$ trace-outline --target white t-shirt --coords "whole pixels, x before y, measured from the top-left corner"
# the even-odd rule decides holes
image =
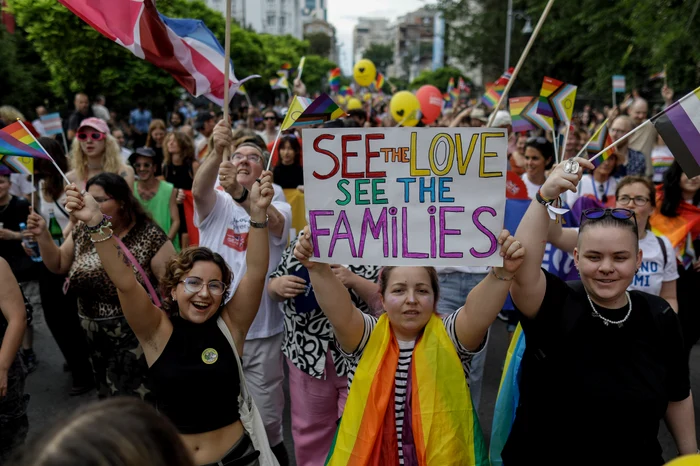
[[[639,241],[639,246],[643,253],[642,264],[628,289],[642,291],[659,297],[663,283],[673,281],[679,278],[676,263],[675,252],[672,245],[668,239],[663,236],[659,237],[666,247],[667,259],[664,266],[664,258],[658,238],[651,231],[647,231],[645,238]]]
[[[52,209],[61,229],[64,230],[70,221],[69,215],[65,209],[64,204],[65,206],[66,196],[64,192],[56,202],[49,202],[45,200],[43,194],[41,195],[38,208],[38,212],[44,219],[48,226],[50,218],[50,210]],[[44,180],[39,180],[39,190],[43,193],[43,188]]]
[[[659,183],[663,182],[664,173],[668,170],[675,160],[669,148],[665,145],[656,146],[652,149],[651,158],[654,171],[653,177],[652,179],[654,183]]]
[[[228,193],[216,190],[216,204],[207,217],[201,222],[195,207],[194,223],[200,230],[199,246],[207,247],[221,255],[231,268],[233,275],[230,294],[233,295],[246,271],[246,256],[250,217],[243,207],[234,201]],[[277,303],[270,298],[267,292],[267,279],[258,313],[247,335],[247,340],[266,338],[281,333],[284,326],[284,319]],[[285,222],[281,239],[269,233],[270,250],[267,276],[276,269],[288,241],[289,230],[291,223],[291,207],[286,201],[282,188],[275,184],[272,205],[284,216]]]
[[[527,189],[528,197],[531,199],[535,199],[536,195],[538,191],[542,185],[539,185],[534,183],[529,180],[527,173],[522,173],[521,177]]]
[[[603,195],[607,195],[607,203],[604,204],[609,207],[614,207],[615,201],[615,194],[617,187],[617,179],[611,176],[606,182],[602,183],[594,180],[593,176],[589,174],[582,175],[582,177],[577,188],[577,192],[566,191],[566,201],[569,206],[573,206],[576,201],[581,197],[589,197],[593,199],[596,199],[602,203]]]
[[[34,193],[36,190],[32,183],[30,179],[30,175],[26,175],[17,173],[11,173],[10,176],[11,187],[10,188],[10,194],[19,197],[23,197],[30,194]]]

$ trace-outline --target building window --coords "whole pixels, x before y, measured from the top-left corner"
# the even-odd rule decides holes
[[[284,15],[281,15],[279,21],[279,23],[280,31],[283,32],[285,28],[286,18]]]
[[[273,14],[268,14],[267,17],[267,25],[270,26],[274,26],[275,24],[275,15]]]

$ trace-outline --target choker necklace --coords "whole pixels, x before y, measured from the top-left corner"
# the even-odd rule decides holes
[[[625,292],[628,302],[628,309],[627,313],[624,318],[618,321],[613,321],[604,317],[598,312],[593,303],[587,292],[586,294],[589,302],[593,311],[592,316],[599,318],[603,321],[605,326],[611,325],[617,325],[620,329],[631,315],[632,308],[632,304],[629,292]]]

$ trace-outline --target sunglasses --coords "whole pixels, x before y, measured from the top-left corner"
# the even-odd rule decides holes
[[[138,164],[134,164],[134,166],[136,169],[145,168],[150,168],[154,165],[150,163],[136,163]]]
[[[528,144],[534,144],[532,143],[541,144],[545,144],[548,142],[546,138],[542,137],[530,137],[532,138],[528,138],[526,142]]]
[[[609,216],[619,220],[633,220],[637,230],[638,228],[635,212],[631,210],[622,208],[592,208],[582,211],[580,224],[583,224],[584,219],[593,220],[599,220],[605,217]]]
[[[269,117],[264,117],[264,120],[276,120],[277,118],[273,116],[272,117],[268,116]]]
[[[82,141],[86,141],[89,137],[92,141],[100,141],[102,140],[107,136],[103,133],[99,132],[95,131],[96,132],[87,133],[89,132],[83,132],[77,133],[77,138]]]
[[[184,287],[187,292],[194,294],[200,292],[204,286],[204,282],[201,278],[195,277],[189,277],[179,282],[184,284]],[[219,296],[223,295],[226,290],[227,286],[221,281],[217,280],[213,280],[209,282],[208,281],[207,286],[209,291],[212,295]]]

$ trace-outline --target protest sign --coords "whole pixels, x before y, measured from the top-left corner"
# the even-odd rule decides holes
[[[311,129],[303,131],[305,200],[316,260],[327,263],[382,265],[479,266],[502,266],[502,259],[498,252],[497,238],[504,221],[507,144],[505,130],[493,128],[350,128],[346,129]]]

